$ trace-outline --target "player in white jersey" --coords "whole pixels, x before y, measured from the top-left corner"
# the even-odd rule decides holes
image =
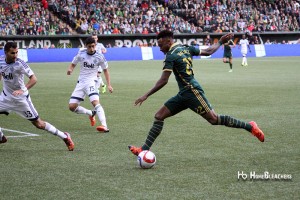
[[[239,44],[239,48],[241,49],[242,57],[243,55],[242,64],[240,65],[244,66],[248,66],[247,61],[247,57],[246,59],[247,53],[247,47],[249,50],[249,52],[251,52],[250,45],[249,46],[249,41],[247,40],[245,35],[242,35],[242,39],[240,39]]]
[[[104,82],[103,81],[102,76],[101,78],[102,68],[100,67],[98,68],[98,72],[97,76],[98,78],[96,82],[96,88],[100,88],[101,86],[101,93],[105,93],[106,91],[106,86]],[[96,43],[96,51],[98,51],[100,53],[104,54],[108,51],[107,50],[102,43],[98,43],[98,38],[97,34],[94,34],[91,36],[95,39]]]
[[[36,127],[48,131],[48,132],[61,138],[65,143],[70,151],[73,151],[74,145],[69,133],[63,132],[59,130],[49,123],[44,121],[40,118],[38,113],[35,108],[31,100],[28,90],[32,88],[36,83],[37,79],[34,73],[28,65],[23,60],[18,58],[18,51],[17,44],[13,42],[7,42],[4,48],[5,56],[0,56],[0,80],[3,79],[3,90],[0,96],[0,114],[4,114],[8,115],[10,112],[14,112],[26,119],[30,121]],[[0,143],[4,143],[8,141],[7,140],[0,126]],[[25,85],[24,81],[24,76],[27,76],[29,79]]]
[[[98,90],[95,86],[95,82],[97,78],[98,67],[101,67],[105,75],[108,89],[112,94],[113,89],[110,83],[110,78],[107,61],[103,55],[96,51],[96,42],[92,37],[88,37],[85,42],[86,49],[81,49],[78,53],[74,58],[67,71],[67,75],[71,75],[76,65],[80,62],[80,72],[77,84],[73,92],[69,101],[69,109],[73,112],[80,114],[85,114],[89,116],[91,122],[91,126],[94,126],[96,122],[95,115],[97,115],[101,124],[101,125],[96,128],[99,132],[109,132],[107,125],[105,114],[104,110],[100,103]],[[81,106],[80,107],[80,103],[84,100],[87,95],[90,101],[94,108],[94,110],[89,110]]]

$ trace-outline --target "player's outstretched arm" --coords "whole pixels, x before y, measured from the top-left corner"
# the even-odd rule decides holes
[[[163,71],[163,72],[160,78],[156,83],[152,89],[151,89],[145,94],[137,99],[134,104],[136,107],[136,105],[140,105],[150,96],[161,89],[162,88],[167,84],[170,76],[172,72],[170,71]]]
[[[220,38],[219,42],[205,49],[201,49],[200,55],[207,56],[211,55],[217,51],[219,47],[230,40],[233,36],[233,34],[231,33],[224,35]]]
[[[76,65],[72,63],[71,63],[69,67],[68,66],[67,75],[71,75]]]

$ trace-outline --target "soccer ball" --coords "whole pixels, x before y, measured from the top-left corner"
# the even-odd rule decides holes
[[[138,166],[144,169],[148,169],[153,167],[155,165],[156,161],[156,157],[154,153],[148,150],[143,150],[145,151],[140,152],[137,158],[137,160]]]

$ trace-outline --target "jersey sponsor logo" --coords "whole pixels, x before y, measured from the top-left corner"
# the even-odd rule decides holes
[[[84,67],[89,68],[94,68],[95,64],[89,64],[86,62],[84,62],[83,65]]]
[[[2,74],[1,74],[4,79],[7,80],[12,80],[13,78],[13,74],[12,73],[8,73],[7,76],[3,71]]]

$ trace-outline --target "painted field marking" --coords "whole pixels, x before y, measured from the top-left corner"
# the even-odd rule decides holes
[[[25,137],[36,136],[40,136],[37,134],[25,132],[14,130],[2,128],[2,130],[9,131],[7,132],[20,133],[25,135],[17,136],[8,136],[4,135],[8,138],[12,138],[15,137],[13,138],[20,137]]]

